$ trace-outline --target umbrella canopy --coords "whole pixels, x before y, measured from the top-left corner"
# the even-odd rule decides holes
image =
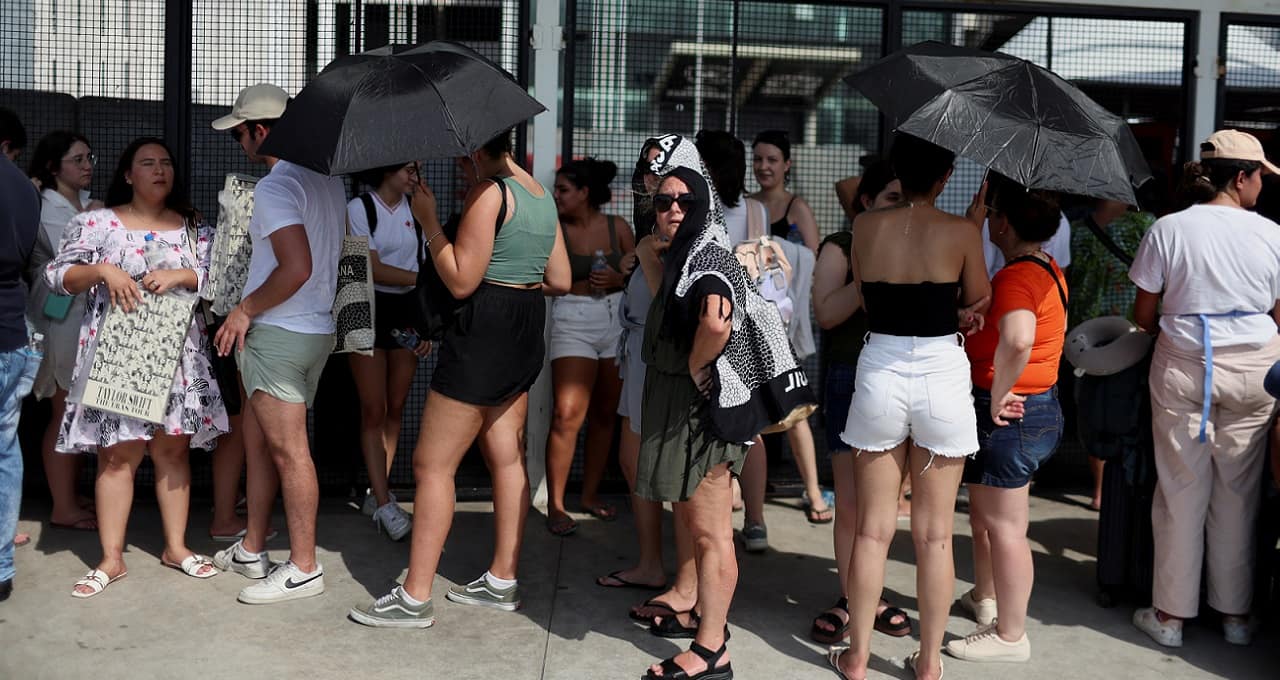
[[[259,151],[263,154],[278,157],[325,174],[336,175],[423,159],[455,157],[469,154],[500,133],[545,110],[509,73],[469,48],[449,41],[434,41],[417,47],[389,46],[333,60],[291,103]]]
[[[1013,56],[927,41],[903,49],[846,78],[847,82],[864,95],[886,115],[894,129],[929,141],[994,170],[1027,187],[1117,200],[1136,206],[1134,190],[1152,176],[1138,144],[1125,121],[1101,107],[1080,90],[1048,70]]]

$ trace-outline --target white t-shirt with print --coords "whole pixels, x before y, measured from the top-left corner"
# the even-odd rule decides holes
[[[370,250],[377,252],[379,260],[384,264],[406,270],[416,272],[419,268],[418,252],[419,236],[414,226],[412,214],[408,199],[401,199],[395,207],[388,207],[376,192],[369,192],[374,204],[377,226],[370,240]],[[370,237],[367,212],[361,198],[357,197],[347,204],[347,213],[352,235]],[[375,291],[390,293],[405,293],[413,290],[413,286],[397,286],[381,284],[374,282]]]
[[[1280,225],[1253,212],[1225,206],[1198,205],[1158,219],[1142,240],[1128,275],[1141,290],[1162,294],[1160,329],[1176,347],[1193,351],[1203,349],[1201,314],[1252,313],[1246,316],[1209,318],[1210,336],[1213,347],[1261,346],[1275,338],[1278,329],[1269,312],[1280,298]]]
[[[1052,257],[1061,269],[1067,269],[1071,263],[1071,229],[1069,221],[1062,214],[1058,230],[1050,239],[1042,244],[1043,250]],[[1002,252],[990,241],[989,222],[984,221],[982,229],[982,239],[989,278],[993,278],[996,273],[1005,266],[1006,262]]]
[[[332,309],[336,292],[338,262],[345,230],[346,196],[341,179],[329,177],[280,159],[269,174],[257,183],[254,193],[254,212],[249,229],[253,250],[244,291],[245,297],[260,287],[279,264],[268,237],[277,230],[291,225],[302,224],[310,244],[312,262],[310,278],[288,300],[254,317],[253,324],[266,324],[303,334],[327,334],[335,331]]]

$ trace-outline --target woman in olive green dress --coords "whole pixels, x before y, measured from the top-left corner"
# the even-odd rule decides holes
[[[672,501],[677,522],[688,531],[694,543],[698,576],[698,601],[693,611],[655,619],[651,631],[667,637],[693,637],[691,649],[650,668],[647,677],[698,680],[731,680],[733,673],[727,652],[727,616],[738,574],[733,542],[731,475],[741,470],[751,439],[768,425],[785,419],[794,409],[807,407],[814,402],[775,307],[759,296],[730,250],[721,206],[693,142],[675,135],[657,139],[660,152],[651,167],[664,178],[654,198],[659,245],[637,251],[647,279],[663,281],[647,317],[642,355],[647,369],[643,394],[640,449],[635,493],[652,501]]]

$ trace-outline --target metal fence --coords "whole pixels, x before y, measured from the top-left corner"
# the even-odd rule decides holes
[[[845,228],[848,222],[835,197],[834,182],[860,173],[860,159],[880,153],[887,135],[876,109],[841,80],[901,46],[931,40],[1006,52],[1054,70],[1112,111],[1129,119],[1152,165],[1166,178],[1185,152],[1190,103],[1186,86],[1195,14],[1089,9],[1051,6],[892,2],[874,3],[828,2],[797,3],[773,0],[575,0],[568,3],[569,49],[565,57],[564,119],[573,121],[563,132],[563,158],[593,156],[631,168],[645,138],[661,132],[693,133],[705,128],[731,131],[748,145],[761,129],[787,131],[794,147],[789,189],[812,205],[822,235]],[[962,212],[981,182],[982,168],[962,160],[939,203],[944,210]],[[605,210],[630,217],[630,203],[616,201]],[[628,196],[628,176],[617,177],[615,196]],[[818,361],[811,357],[805,368],[816,376]],[[821,412],[813,418],[814,432],[821,432]],[[758,188],[748,171],[748,192]]]
[[[211,221],[217,213],[216,194],[228,172],[264,175],[265,167],[251,164],[233,139],[210,128],[210,122],[228,110],[240,88],[259,82],[272,82],[295,94],[333,58],[388,44],[410,44],[445,38],[465,43],[525,81],[528,8],[528,0],[191,0],[184,2],[149,0],[5,0],[0,9],[0,104],[15,110],[28,128],[29,150],[48,132],[66,128],[86,135],[100,161],[93,182],[94,195],[103,196],[122,151],[131,140],[144,135],[164,137],[173,148],[180,171],[188,178],[194,204]],[[359,453],[359,406],[345,357],[334,357],[326,370],[322,392],[311,417],[323,485],[340,487],[362,471]],[[409,453],[417,439],[421,411],[435,355],[423,362],[410,393],[392,482],[401,485],[413,483]],[[426,164],[425,173],[446,213],[460,207],[453,162],[443,159]],[[462,472],[462,482],[485,483],[481,465],[469,464]],[[519,131],[517,153],[523,155],[525,133]]]
[[[748,143],[761,129],[785,129],[793,140],[794,166],[789,188],[811,204],[823,235],[847,225],[832,188],[837,180],[860,173],[859,158],[880,152],[887,133],[876,110],[841,79],[903,45],[927,39],[1003,51],[1052,69],[1131,123],[1162,186],[1167,186],[1178,163],[1195,153],[1188,145],[1196,13],[1078,6],[899,0],[789,2],[782,0],[565,0],[561,158],[595,156],[631,168],[643,139],[659,132],[692,133],[704,128],[729,130]],[[141,134],[166,136],[188,175],[196,207],[212,218],[218,189],[226,172],[260,174],[230,138],[209,128],[244,85],[270,80],[295,93],[334,57],[388,44],[447,38],[467,42],[527,82],[530,0],[185,0],[7,0],[0,4],[0,104],[15,109],[29,127],[30,146],[53,129],[75,129],[89,137],[100,160],[93,189],[102,194],[123,146]],[[1280,22],[1273,17],[1223,15],[1219,121],[1254,131],[1269,144],[1279,144],[1280,111],[1272,100],[1280,81]],[[313,418],[321,450],[349,467],[327,472],[330,482],[358,468],[357,411],[344,361],[335,360],[326,375],[326,393]],[[981,169],[962,162],[940,205],[960,211],[978,185]],[[433,359],[425,362],[410,396],[400,450],[411,449]],[[452,165],[442,161],[425,169],[446,211],[456,199]],[[412,481],[407,456],[402,456],[392,475],[398,485]],[[630,205],[620,199],[604,210],[629,218]],[[629,196],[626,171],[616,179],[615,197]]]

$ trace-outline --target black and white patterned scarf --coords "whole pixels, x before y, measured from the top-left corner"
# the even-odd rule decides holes
[[[711,424],[716,436],[725,441],[744,442],[782,421],[790,422],[813,411],[817,403],[790,344],[786,329],[775,305],[761,297],[754,284],[732,252],[721,203],[705,165],[692,140],[676,135],[667,135],[656,139],[660,152],[651,165],[653,172],[661,176],[677,175],[698,199],[698,205],[687,213],[665,259],[662,289],[666,307],[664,332],[687,343],[696,328],[703,299],[710,294],[724,295],[732,305],[732,332],[723,353],[715,360],[710,401]]]

